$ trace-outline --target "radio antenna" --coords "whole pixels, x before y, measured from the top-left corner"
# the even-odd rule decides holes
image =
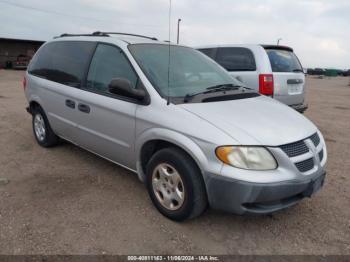
[[[171,46],[170,42],[171,32],[171,16],[172,0],[169,0],[169,22],[168,27],[169,25],[168,32],[168,76],[167,96],[167,105],[171,104],[170,103],[170,62],[171,54],[170,50]]]

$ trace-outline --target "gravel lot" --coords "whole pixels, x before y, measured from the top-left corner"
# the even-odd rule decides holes
[[[43,149],[37,145],[32,134],[30,115],[25,110],[26,102],[21,85],[23,71],[8,71],[0,70],[0,232],[0,254],[350,254],[350,87],[348,78],[318,79],[309,77],[307,81],[307,98],[310,107],[306,114],[320,129],[325,137],[328,148],[328,174],[324,188],[311,199],[306,199],[299,204],[287,210],[269,216],[255,217],[242,217],[210,210],[199,218],[183,223],[175,223],[161,216],[152,205],[146,190],[134,174],[70,144],[66,143],[52,149]],[[10,180],[7,185],[3,178]]]

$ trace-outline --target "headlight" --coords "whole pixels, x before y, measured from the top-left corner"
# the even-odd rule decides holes
[[[269,170],[276,169],[277,165],[276,161],[269,151],[263,147],[236,146],[224,146],[216,148],[216,154],[219,159],[223,162],[227,164],[238,168],[254,170]]]

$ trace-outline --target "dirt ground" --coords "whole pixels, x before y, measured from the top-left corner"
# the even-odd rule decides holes
[[[350,87],[348,78],[318,79],[309,77],[307,81],[307,100],[310,106],[306,114],[320,129],[325,137],[328,148],[328,175],[324,188],[311,199],[306,199],[296,206],[270,216],[252,217],[237,216],[225,213],[209,210],[199,218],[182,223],[175,223],[165,218],[153,207],[146,190],[134,174],[92,154],[67,143],[51,149],[44,149],[37,145],[32,134],[30,115],[25,111],[26,103],[21,84],[24,71],[8,71],[0,70],[0,254],[260,254],[350,254]]]

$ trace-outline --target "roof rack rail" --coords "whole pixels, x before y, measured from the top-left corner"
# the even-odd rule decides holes
[[[123,35],[139,37],[148,39],[153,40],[158,40],[157,38],[153,37],[143,36],[145,35],[134,34],[118,32],[103,32],[97,31],[90,34],[70,34],[66,33],[62,34],[59,36],[54,37],[55,39],[57,38],[66,37],[83,36],[101,36],[108,37],[112,34],[117,35]]]
[[[110,35],[104,34],[97,34],[99,35],[92,33],[94,34],[73,34],[63,33],[65,34],[60,34],[62,35],[54,37],[55,39],[58,38],[63,37],[67,37],[82,36],[104,36],[108,37]]]
[[[158,40],[157,38],[153,37],[146,36],[137,34],[124,33],[120,32],[103,32],[97,31],[92,34],[92,35],[97,36],[107,36],[112,34],[119,35],[133,36],[138,37],[144,38],[152,40]]]

